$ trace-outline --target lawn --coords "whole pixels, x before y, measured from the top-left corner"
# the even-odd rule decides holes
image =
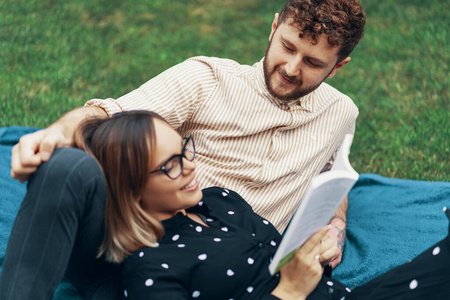
[[[47,126],[65,112],[82,105],[91,98],[116,98],[131,90],[171,66],[195,55],[204,55],[230,58],[245,64],[252,64],[264,55],[274,13],[282,7],[284,1],[244,0],[193,0],[177,1],[149,0],[122,1],[112,0],[90,1],[86,0],[50,1],[4,1],[0,1],[0,110],[0,126],[18,125],[40,127]],[[352,164],[359,173],[376,173],[389,177],[428,180],[450,181],[449,144],[450,126],[449,81],[450,43],[449,2],[437,0],[399,0],[395,1],[361,0],[368,17],[365,37],[352,54],[352,61],[328,82],[353,98],[360,110],[351,157]]]

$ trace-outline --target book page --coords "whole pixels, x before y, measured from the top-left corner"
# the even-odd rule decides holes
[[[348,161],[348,150],[351,144],[352,136],[350,136],[345,139],[337,158],[338,168],[334,168],[330,171],[319,174],[312,181],[301,203],[285,233],[282,241],[269,267],[271,274],[275,274],[280,268],[290,260],[297,250],[307,239],[321,228],[327,224],[359,177],[358,173],[353,169]]]

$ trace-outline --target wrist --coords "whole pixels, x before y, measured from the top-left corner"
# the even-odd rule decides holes
[[[330,219],[329,224],[337,222],[344,223],[342,224],[346,225],[346,219],[343,217],[336,215],[335,215]]]
[[[305,300],[307,296],[303,295],[303,293],[297,293],[293,292],[296,290],[293,288],[285,288],[279,285],[272,291],[271,295],[283,300]]]
[[[73,133],[68,133],[70,132],[65,125],[60,123],[61,122],[56,122],[44,129],[46,133],[46,135],[51,135],[57,137],[59,137],[59,139],[62,143],[61,147],[62,146],[69,147],[74,145],[73,140]]]

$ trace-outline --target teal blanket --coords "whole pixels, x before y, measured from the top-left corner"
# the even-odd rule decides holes
[[[352,288],[362,284],[396,266],[408,261],[418,254],[446,236],[446,229],[448,222],[442,210],[444,206],[450,207],[450,182],[431,182],[388,178],[375,174],[362,174],[349,195],[349,201],[347,239],[342,264],[334,270],[333,276]],[[0,129],[0,271],[2,266],[7,243],[13,222],[26,191],[26,185],[10,178],[10,167],[11,149],[21,136],[38,129],[26,127],[6,127]],[[82,298],[70,283],[63,281],[56,292],[54,299],[59,300],[81,300]]]

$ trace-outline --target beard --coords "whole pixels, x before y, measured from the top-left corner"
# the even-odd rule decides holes
[[[297,100],[302,97],[312,92],[319,87],[322,82],[328,77],[328,75],[316,84],[308,86],[303,86],[303,82],[301,78],[298,78],[294,76],[288,76],[285,70],[279,65],[275,66],[271,66],[269,59],[269,52],[271,44],[271,40],[266,51],[265,56],[263,63],[263,68],[266,87],[271,95],[276,98],[283,101],[290,101]],[[296,85],[293,91],[287,93],[277,92],[274,88],[272,84],[271,80],[274,76],[278,76],[277,72],[291,83]],[[289,87],[281,81],[280,86],[281,88],[285,87]]]

